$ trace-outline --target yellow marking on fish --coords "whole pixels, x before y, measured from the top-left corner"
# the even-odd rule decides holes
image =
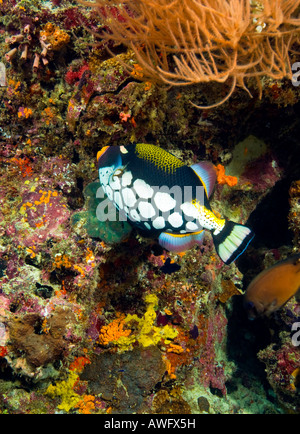
[[[98,150],[97,157],[97,162],[99,159],[105,152],[109,147],[110,146],[107,146],[103,147],[99,152]]]
[[[203,232],[203,230],[201,230],[196,232],[191,232],[183,234],[172,233],[168,233],[168,235],[170,235],[174,237],[179,238],[190,237],[192,233],[192,235],[197,235]]]
[[[148,161],[153,164],[157,167],[160,168],[169,173],[173,173],[177,168],[184,166],[183,162],[171,154],[164,150],[154,145],[144,144],[136,144],[136,151],[138,158]]]
[[[207,227],[207,226],[206,222],[211,224],[212,228],[215,229],[222,230],[225,224],[226,220],[221,218],[218,218],[213,212],[206,208],[206,207],[196,200],[193,200],[192,203],[195,207],[197,210],[199,214],[199,220],[203,227]]]
[[[195,172],[195,173],[200,181],[204,189],[206,196],[209,197],[209,196],[206,185],[203,181],[199,174]]]

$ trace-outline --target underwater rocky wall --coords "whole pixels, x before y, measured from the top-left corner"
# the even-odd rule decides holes
[[[217,99],[224,92],[223,85],[178,87],[169,88],[143,80],[143,71],[131,52],[122,47],[113,47],[115,56],[108,55],[105,42],[101,43],[102,24],[93,11],[73,1],[0,0],[0,281],[0,413],[90,413],[113,414],[267,413],[300,412],[300,348],[292,342],[292,325],[300,321],[300,306],[295,297],[271,316],[249,321],[243,307],[243,293],[249,283],[260,271],[299,251],[300,189],[300,89],[288,80],[264,79],[262,99],[253,85],[249,84],[253,97],[239,87],[227,102],[213,109],[199,110],[189,103],[210,95]],[[103,146],[136,143],[153,143],[169,151],[189,165],[201,160],[210,160],[218,169],[218,177],[211,204],[216,213],[251,226],[257,235],[244,254],[233,264],[225,266],[216,253],[210,233],[206,235],[203,244],[182,254],[173,254],[162,249],[156,242],[133,231],[128,223],[101,222],[96,218],[98,178],[96,155]],[[125,64],[134,66],[129,73]]]

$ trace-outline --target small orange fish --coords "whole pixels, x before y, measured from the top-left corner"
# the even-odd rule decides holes
[[[262,272],[252,280],[246,291],[244,298],[244,304],[247,311],[249,319],[253,319],[261,315],[268,315],[280,308],[292,297],[300,290],[300,254],[298,254],[278,263]]]

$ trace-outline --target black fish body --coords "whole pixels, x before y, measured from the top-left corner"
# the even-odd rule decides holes
[[[225,263],[230,263],[238,257],[245,249],[253,237],[251,230],[245,226],[234,223],[217,217],[212,211],[209,204],[209,197],[213,189],[216,177],[214,166],[208,162],[201,162],[190,167],[168,152],[154,145],[144,144],[104,147],[97,155],[100,183],[105,193],[119,211],[127,217],[132,225],[150,237],[157,238],[161,246],[173,252],[182,252],[197,244],[201,244],[204,236],[204,229],[211,231],[218,254]]]

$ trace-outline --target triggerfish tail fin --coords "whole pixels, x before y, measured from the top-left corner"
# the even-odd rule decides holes
[[[165,249],[175,253],[179,253],[184,252],[189,249],[196,244],[201,244],[203,240],[204,235],[204,231],[202,229],[201,231],[192,233],[182,234],[174,234],[166,232],[161,233],[158,238],[159,244]]]
[[[254,234],[249,228],[243,225],[235,223],[231,221],[226,221],[225,225],[221,232],[216,235],[212,233],[215,246],[217,252],[220,257],[225,264],[229,264],[236,260],[246,249],[253,238]]]

